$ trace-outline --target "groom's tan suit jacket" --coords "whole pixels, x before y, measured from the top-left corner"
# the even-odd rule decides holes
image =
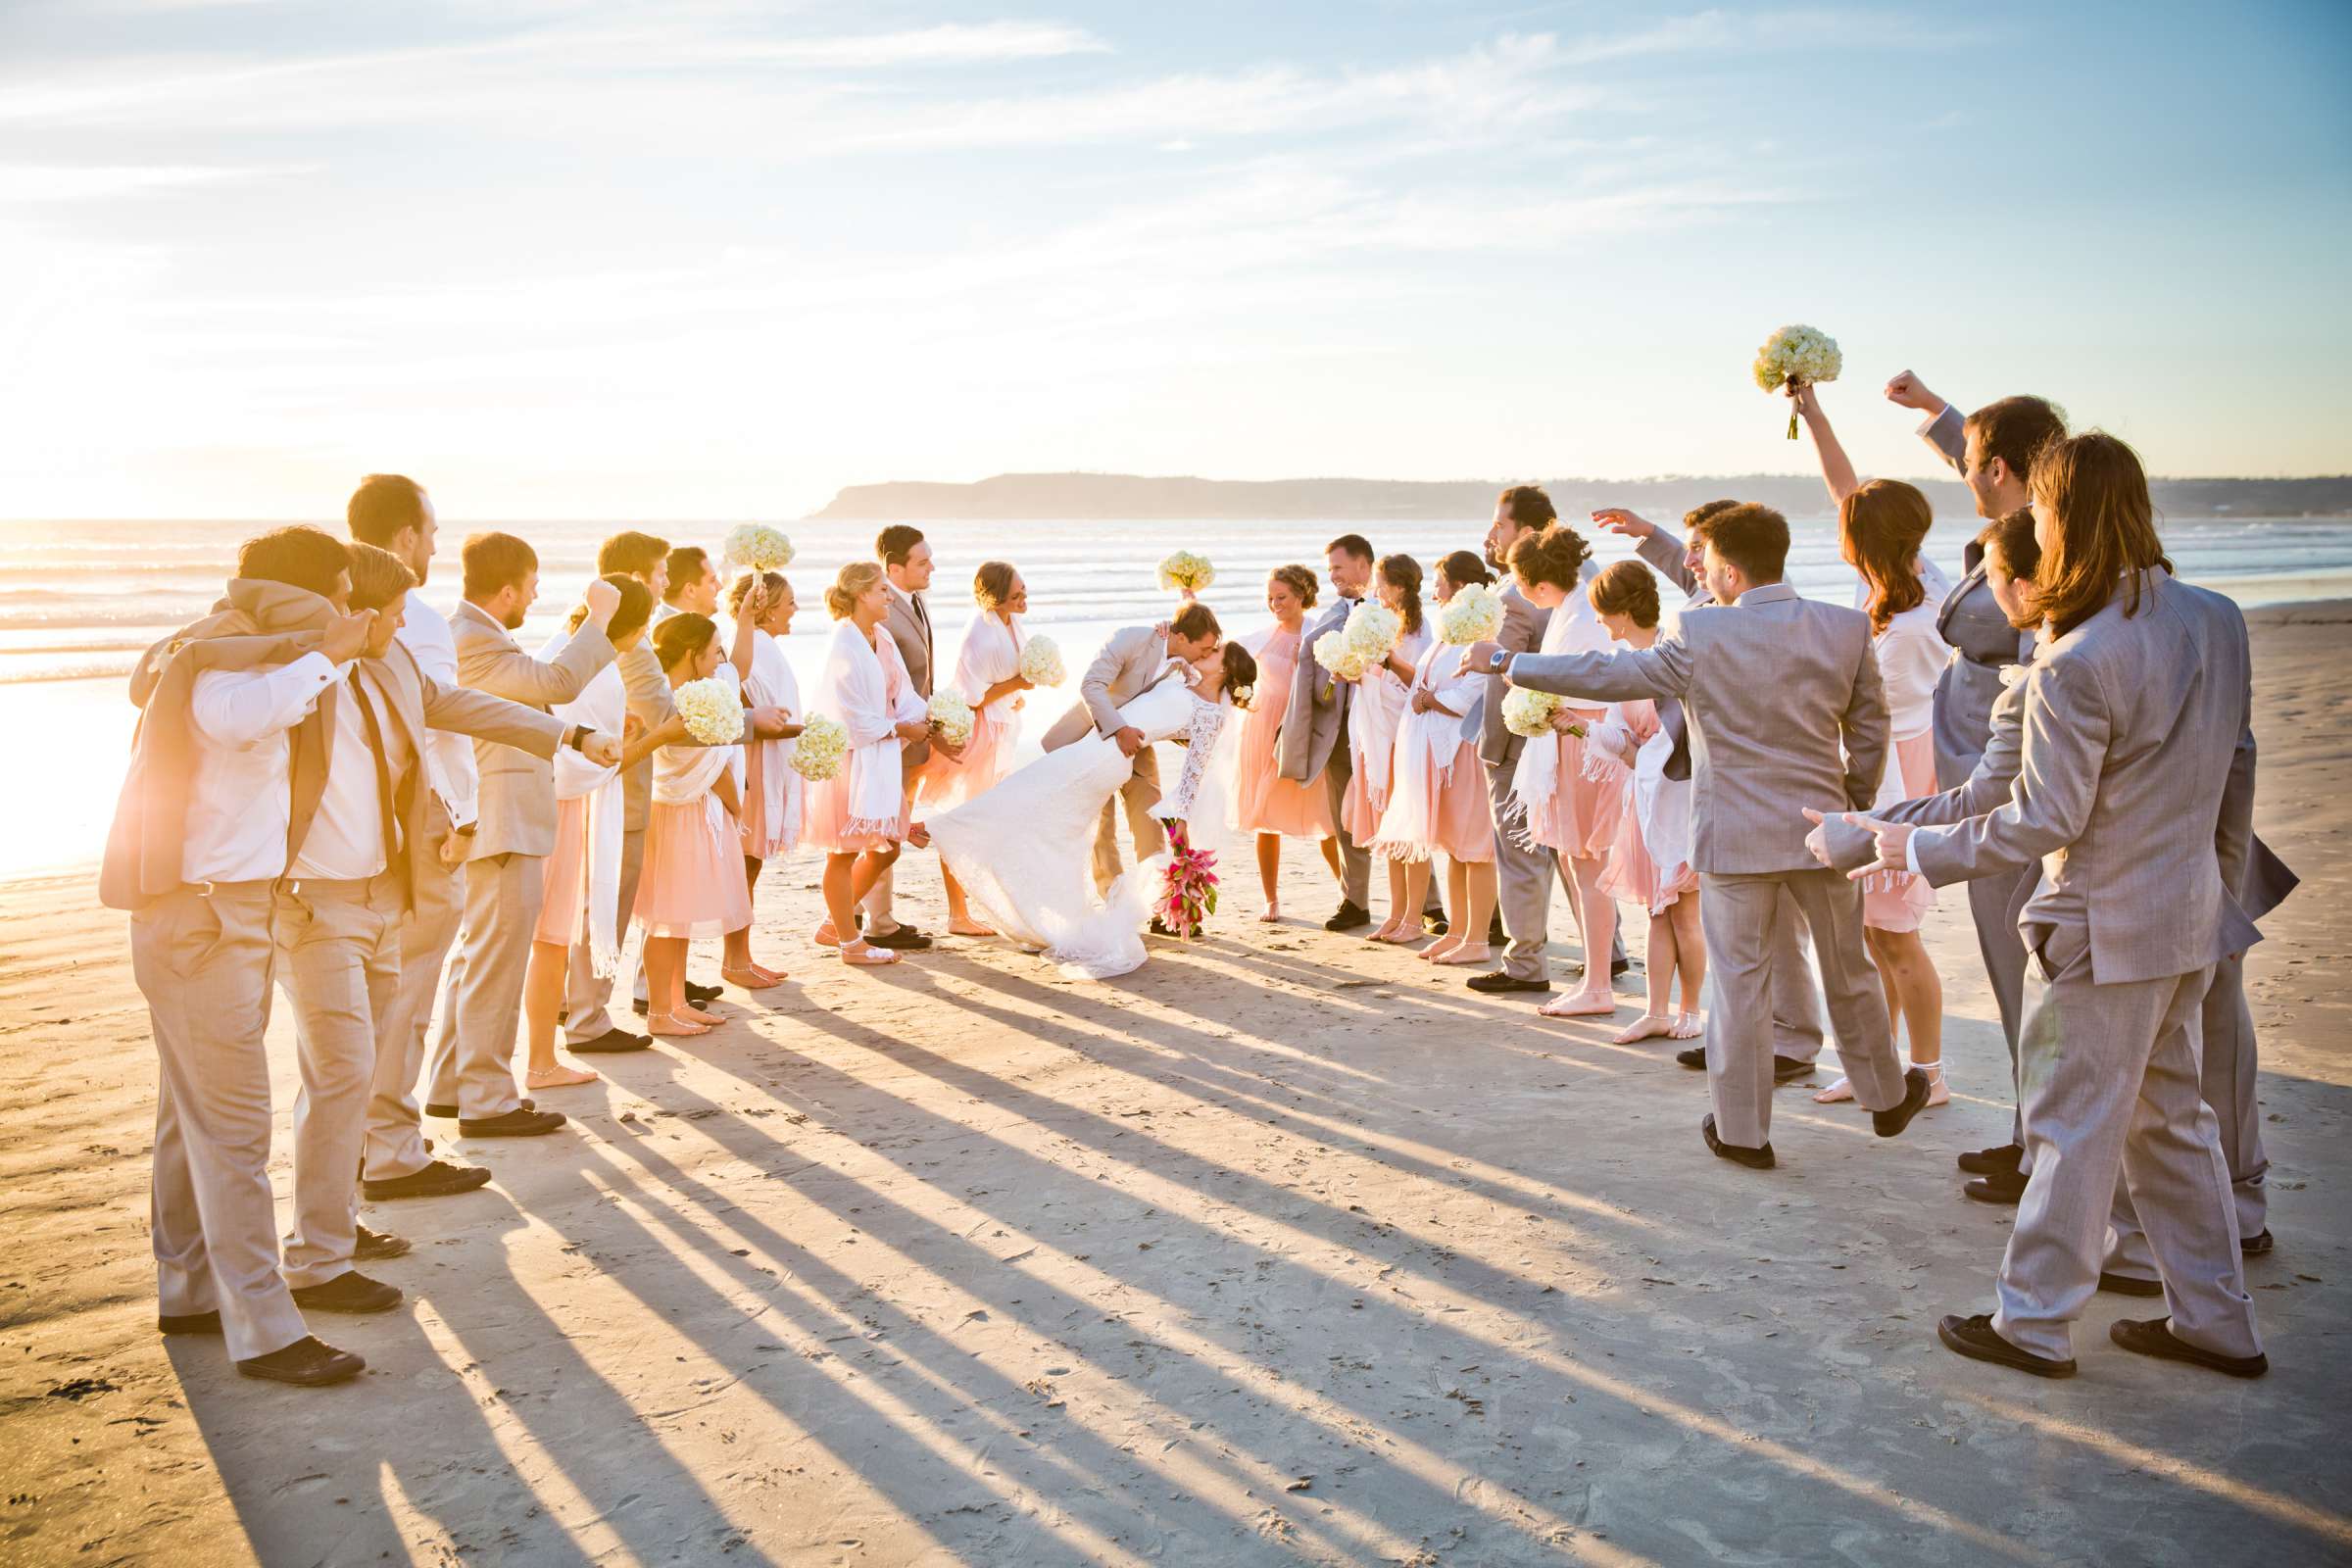
[[[1042,744],[1046,751],[1058,750],[1094,732],[1109,736],[1121,727],[1117,710],[1149,689],[1168,667],[1167,633],[1158,626],[1138,626],[1115,632],[1090,666],[1080,685],[1081,699],[1047,732]]]

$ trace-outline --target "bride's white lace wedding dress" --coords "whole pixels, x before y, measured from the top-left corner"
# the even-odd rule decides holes
[[[1142,932],[1161,884],[1168,857],[1160,855],[1130,868],[1103,897],[1094,887],[1091,851],[1102,808],[1131,773],[1132,762],[1110,738],[1094,733],[1015,770],[981,796],[926,821],[932,844],[967,893],[1005,937],[1043,951],[1072,978],[1103,979],[1130,972],[1146,961]],[[1228,710],[1221,705],[1204,703],[1173,673],[1117,710],[1150,744],[1182,737],[1188,742],[1181,775],[1152,810],[1162,818],[1190,817]]]

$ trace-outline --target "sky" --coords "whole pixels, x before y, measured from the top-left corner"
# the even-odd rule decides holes
[[[2352,4],[1876,4],[1734,7],[1380,3],[753,4],[729,0],[0,0],[0,516],[331,516],[362,472],[411,472],[455,518],[797,518],[847,484],[1067,469],[1267,478],[1339,474],[1421,479],[1798,471],[1810,461],[1747,368],[1773,327],[1803,320],[1840,340],[1846,372],[1823,397],[1863,471],[1913,476],[1933,461],[1879,387],[1906,367],[1962,406],[2032,390],[2137,443],[2155,473],[2271,475],[2352,471]]]

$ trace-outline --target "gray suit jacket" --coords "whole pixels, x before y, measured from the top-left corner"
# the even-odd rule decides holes
[[[584,623],[552,662],[542,662],[523,651],[505,627],[469,602],[462,602],[450,618],[462,685],[542,710],[573,699],[594,675],[617,657],[609,640],[593,624]],[[476,754],[480,776],[477,824],[470,858],[511,853],[543,857],[553,852],[558,815],[549,754],[537,757],[510,746],[476,739]]]
[[[1969,778],[1987,741],[1993,706],[2001,690],[2000,667],[2031,659],[2032,635],[2013,628],[1988,586],[1982,564],[1983,548],[1972,540],[1964,552],[1965,576],[1949,593],[1938,611],[1937,631],[1956,652],[1938,680],[1934,699],[1932,729],[1938,788],[1949,790]],[[1931,447],[1956,470],[1962,469],[1965,444],[1962,416],[1948,405],[1921,434]]]
[[[1057,750],[1093,733],[1111,735],[1122,726],[1116,710],[1146,691],[1168,666],[1166,634],[1154,626],[1138,626],[1115,632],[1090,666],[1081,683],[1081,699],[1047,733],[1041,745],[1048,751]]]
[[[933,639],[926,612],[920,618],[911,607],[911,600],[894,586],[889,594],[889,608],[882,624],[897,646],[914,692],[927,701],[934,695]],[[929,760],[931,748],[927,739],[905,747],[902,754],[903,766],[909,772]]]
[[[1319,617],[1305,626],[1276,743],[1278,776],[1306,784],[1320,777],[1336,745],[1342,744],[1353,686],[1337,682],[1313,658],[1312,645],[1323,633],[1340,629],[1358,601],[1341,598]]]
[[[1825,812],[1866,808],[1875,795],[1889,748],[1889,717],[1866,614],[1801,598],[1786,583],[1753,588],[1732,607],[1710,605],[1686,612],[1676,632],[1640,651],[1518,656],[1507,672],[1513,684],[1593,701],[1680,698],[1689,717],[1693,753],[1693,867],[1704,874],[1757,874],[1806,869],[1818,864],[1803,846],[1810,828],[1799,808],[1809,806]]]
[[[2139,573],[2139,612],[2126,615],[2127,592],[2041,651],[2025,685],[2019,770],[2007,801],[1993,811],[1914,835],[1915,862],[1937,886],[2040,862],[2039,880],[2024,908],[2028,925],[2077,933],[2088,946],[2093,983],[2128,983],[2194,972],[2259,940],[2230,891],[2247,885],[2256,744],[2251,729],[2251,660],[2243,617],[2231,602],[2152,568]]]
[[[1514,765],[1525,739],[1509,731],[1502,722],[1501,702],[1508,683],[1502,676],[1490,677],[1481,709],[1464,716],[1464,736],[1478,738],[1480,759],[1491,766]],[[1514,654],[1535,652],[1543,640],[1551,613],[1529,601],[1514,578],[1503,586],[1504,622],[1496,640],[1501,648]]]

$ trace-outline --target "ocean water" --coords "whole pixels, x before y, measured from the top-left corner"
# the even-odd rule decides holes
[[[0,522],[0,729],[45,760],[0,770],[0,875],[23,875],[90,862],[103,843],[134,719],[121,681],[145,646],[208,610],[219,596],[240,541],[263,525],[237,521],[172,521]],[[1290,561],[1320,568],[1324,542],[1341,531],[1363,531],[1380,551],[1411,553],[1428,567],[1449,550],[1479,547],[1484,519],[1453,522],[1152,521],[923,522],[940,565],[930,593],[943,666],[950,663],[974,608],[969,591],[973,568],[992,557],[1015,562],[1030,588],[1029,627],[1059,642],[1074,673],[1113,628],[1163,617],[1173,599],[1155,583],[1155,562],[1178,547],[1207,554],[1219,574],[1204,598],[1234,631],[1263,624],[1262,585],[1269,568]],[[2352,594],[2352,519],[2240,518],[2170,524],[2165,541],[2183,576],[2252,604]],[[474,526],[497,526],[529,539],[541,555],[542,599],[520,637],[528,648],[550,636],[591,574],[596,547],[615,524],[556,521],[471,525],[446,521],[427,598],[447,609],[457,601],[458,545]],[[831,632],[820,595],[842,562],[871,558],[873,523],[784,523],[799,553],[790,572],[803,606],[786,651],[808,688]],[[1849,602],[1855,577],[1838,559],[1834,523],[1827,516],[1796,519],[1790,577],[1806,595]],[[1930,551],[1954,576],[1975,519],[1938,523]],[[635,525],[675,541],[717,545],[728,523],[649,521]],[[1031,695],[1033,733],[1075,692]],[[1603,562],[1631,556],[1630,541],[1597,533],[1593,550]]]

